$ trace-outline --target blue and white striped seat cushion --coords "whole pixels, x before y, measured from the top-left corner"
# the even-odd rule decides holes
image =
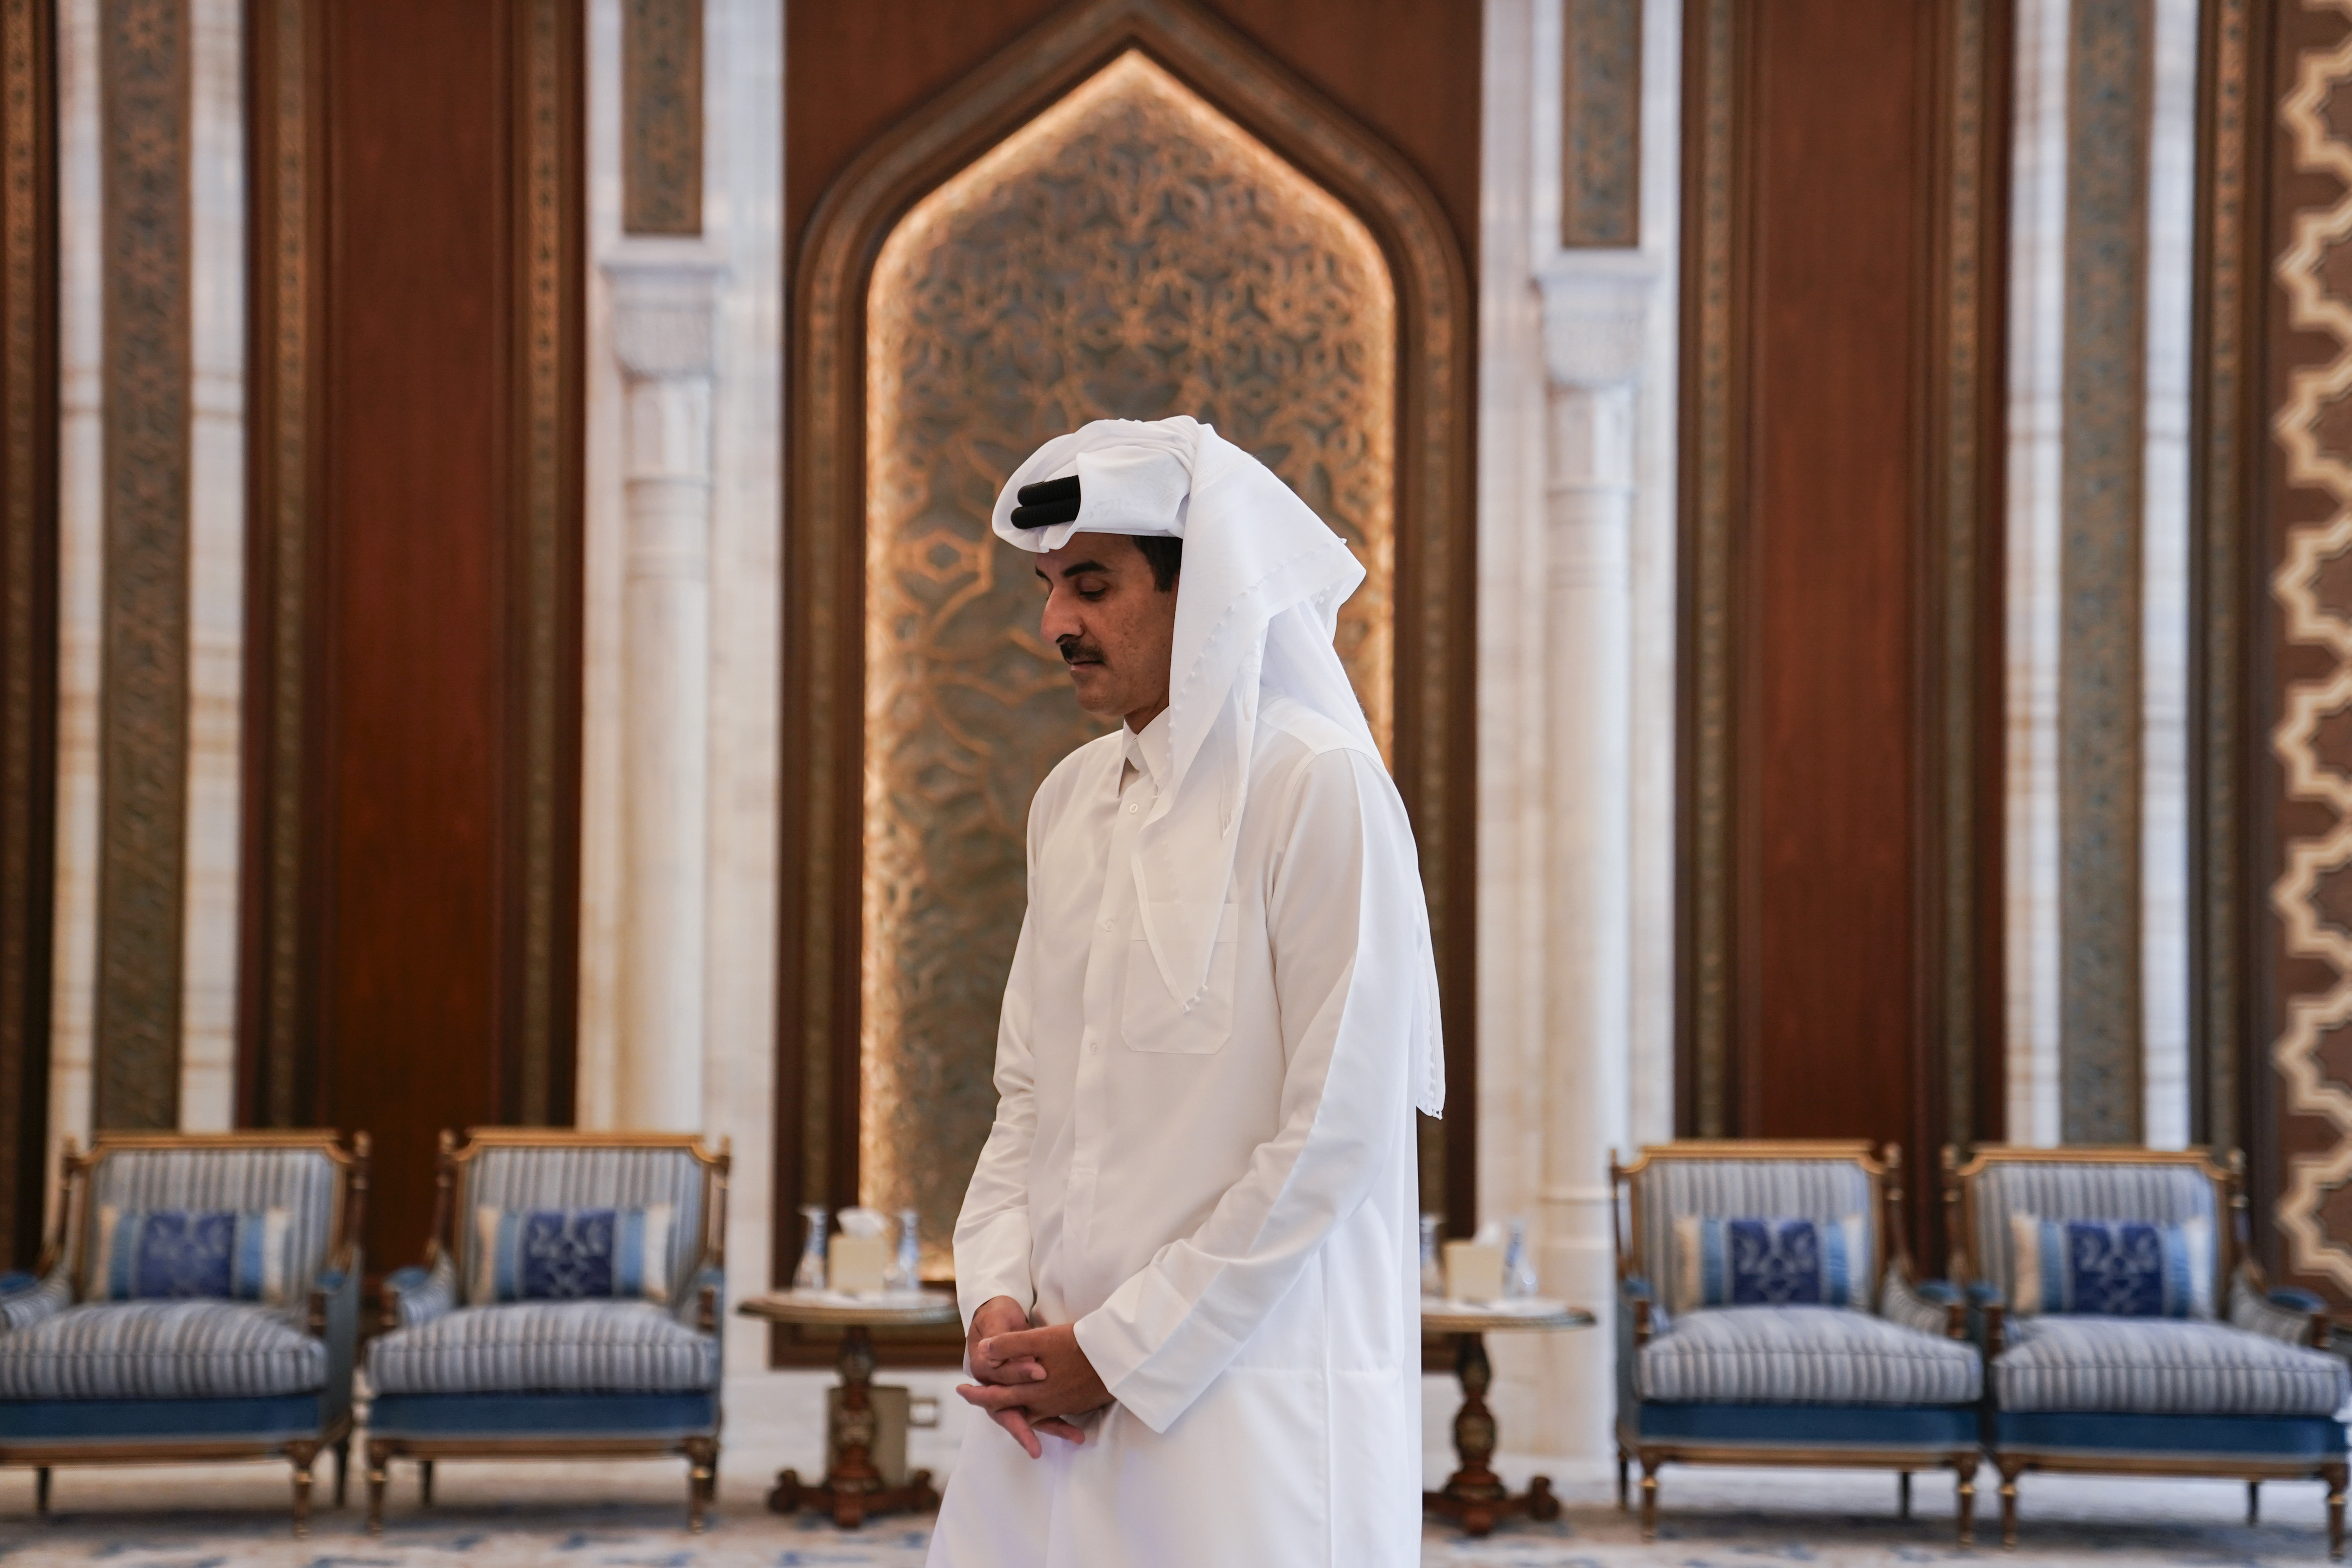
[[[700,1391],[717,1386],[719,1363],[718,1341],[681,1324],[660,1307],[642,1301],[530,1301],[453,1310],[426,1323],[382,1335],[370,1344],[368,1365],[372,1385],[378,1394]]]
[[[68,1309],[29,1327],[0,1334],[0,1399],[226,1398],[278,1395],[320,1391],[327,1383],[327,1346],[301,1331],[289,1310],[240,1301],[153,1300],[89,1303]]]
[[[1993,1363],[1994,1391],[2003,1410],[2290,1416],[2331,1416],[2352,1396],[2352,1376],[2343,1360],[2221,1323],[2174,1320],[2048,1315],[2012,1321],[2010,1346]]]
[[[1710,1308],[1675,1318],[1669,1331],[1653,1339],[1640,1352],[1637,1373],[1640,1395],[1646,1400],[1675,1403],[1727,1403],[1906,1406],[1962,1404],[1977,1399],[1980,1385],[1980,1362],[1974,1346],[1919,1332],[1861,1311],[1836,1308],[1795,1306]]]

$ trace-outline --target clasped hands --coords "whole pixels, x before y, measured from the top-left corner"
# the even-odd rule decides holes
[[[958,1394],[1013,1436],[1033,1459],[1042,1456],[1041,1433],[1082,1445],[1086,1434],[1069,1417],[1097,1410],[1111,1403],[1110,1394],[1079,1346],[1071,1324],[1031,1328],[1025,1311],[1012,1298],[1000,1296],[983,1303],[974,1313],[967,1339],[968,1364],[977,1384],[959,1385]]]

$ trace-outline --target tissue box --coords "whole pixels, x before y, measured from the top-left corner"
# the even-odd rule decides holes
[[[832,1237],[828,1251],[828,1286],[835,1291],[856,1295],[879,1294],[883,1289],[892,1250],[888,1242],[882,1237],[859,1237],[844,1235]]]
[[[1504,1251],[1499,1247],[1473,1241],[1446,1241],[1444,1250],[1447,1295],[1450,1300],[1471,1302],[1484,1302],[1499,1299],[1503,1294]]]

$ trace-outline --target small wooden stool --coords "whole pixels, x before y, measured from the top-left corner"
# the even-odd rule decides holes
[[[1465,1396],[1453,1426],[1459,1466],[1442,1490],[1424,1492],[1424,1510],[1457,1522],[1471,1537],[1486,1537],[1500,1521],[1521,1515],[1540,1522],[1558,1519],[1560,1510],[1547,1476],[1533,1477],[1528,1492],[1513,1496],[1490,1467],[1498,1427],[1484,1399],[1492,1377],[1484,1342],[1485,1332],[1515,1330],[1561,1330],[1593,1326],[1596,1320],[1590,1311],[1559,1302],[1528,1300],[1513,1309],[1424,1299],[1422,1308],[1423,1331],[1454,1335],[1456,1351],[1456,1371]]]
[[[868,1300],[825,1292],[785,1291],[751,1298],[739,1305],[740,1313],[769,1321],[843,1328],[838,1364],[843,1393],[835,1452],[829,1454],[823,1483],[803,1483],[794,1469],[781,1470],[766,1501],[770,1510],[788,1515],[804,1509],[830,1513],[839,1528],[856,1529],[869,1517],[890,1512],[935,1510],[941,1501],[927,1470],[911,1470],[904,1486],[888,1487],[873,1462],[871,1450],[877,1430],[870,1395],[875,1362],[870,1330],[878,1327],[921,1327],[957,1321],[961,1314],[953,1296],[934,1292],[919,1300],[905,1293]]]

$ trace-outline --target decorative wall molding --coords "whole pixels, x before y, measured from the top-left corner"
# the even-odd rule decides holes
[[[626,234],[699,235],[703,226],[703,0],[623,0],[622,79],[622,227]]]
[[[2326,517],[2288,523],[2270,587],[2288,642],[2324,662],[2312,675],[2287,682],[2270,744],[2284,772],[2286,798],[2323,808],[2330,820],[2285,836],[2284,867],[2268,891],[2288,958],[2323,963],[2335,972],[2333,984],[2286,998],[2284,1026],[2269,1054],[2284,1089],[2282,1111],[2319,1119],[2335,1139],[2326,1148],[2284,1153],[2285,1183],[2275,1210],[2289,1268],[2352,1293],[2352,1247],[2330,1237],[2326,1211],[2333,1196],[2352,1183],[2352,1090],[2323,1058],[2330,1036],[2352,1024],[2352,936],[2325,909],[2326,884],[2352,860],[2352,778],[2322,752],[2322,727],[2352,707],[2352,620],[2328,597],[2322,575],[2329,563],[2352,549],[2352,458],[2334,413],[2352,392],[2352,300],[2329,284],[2330,258],[2352,238],[2352,146],[2330,128],[2328,108],[2352,80],[2352,33],[2331,48],[2305,52],[2279,110],[2294,168],[2334,177],[2341,192],[2330,205],[2295,210],[2274,275],[2286,295],[2291,325],[2334,340],[2333,358],[2293,369],[2272,429],[2284,455],[2286,485],[2320,492],[2333,506]],[[2302,0],[2305,13],[2336,12],[2352,22],[2352,0]]]
[[[2066,1142],[2137,1142],[2142,1131],[2141,874],[2143,681],[2141,628],[2149,142],[2154,42],[2149,0],[2070,0],[2062,461],[2061,642],[2058,667],[2062,1131]]]
[[[41,1241],[46,1145],[54,859],[57,642],[57,201],[53,7],[43,0],[0,0],[0,1266],[29,1268]]]
[[[188,175],[190,0],[102,0],[100,47],[104,208],[104,618],[100,732],[100,878],[92,1121],[99,1128],[173,1128],[178,1123],[188,705],[189,279]]]
[[[307,757],[311,742],[310,670],[318,652],[311,523],[320,459],[313,384],[320,336],[320,103],[314,0],[248,0],[250,193],[252,225],[247,475],[248,524],[247,657],[254,699],[248,705],[239,1035],[241,1118],[249,1125],[293,1128],[311,1121],[312,1066],[305,1058],[305,946],[316,925],[316,886],[305,872]]]
[[[1560,109],[1560,243],[1568,248],[1634,247],[1640,240],[1643,0],[1563,0]]]

